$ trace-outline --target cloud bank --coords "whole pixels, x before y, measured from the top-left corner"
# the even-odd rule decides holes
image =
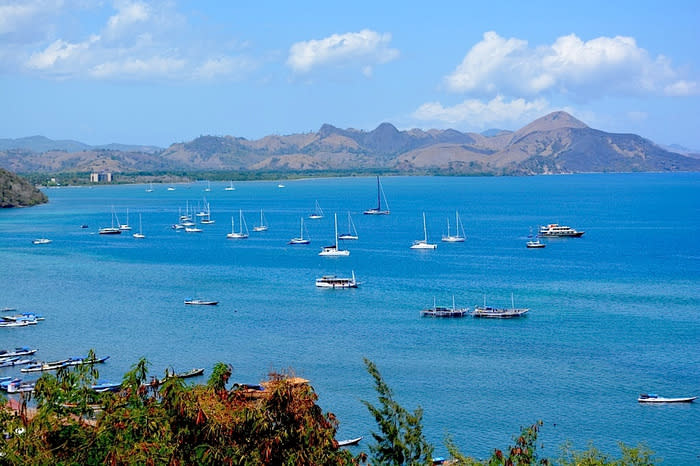
[[[315,68],[335,66],[356,67],[367,76],[371,76],[374,65],[387,63],[399,57],[399,51],[390,47],[391,35],[387,33],[381,34],[371,30],[364,29],[360,31],[342,34],[334,34],[323,39],[298,42],[292,45],[289,51],[289,55],[286,63],[295,73],[304,74],[311,72]]]

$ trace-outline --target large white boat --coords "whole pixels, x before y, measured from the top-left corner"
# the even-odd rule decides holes
[[[462,224],[459,216],[459,212],[457,210],[456,215],[456,231],[455,235],[451,235],[450,228],[449,217],[447,220],[447,235],[442,235],[442,242],[465,242],[466,236],[464,232],[464,228]]]
[[[548,224],[548,225],[540,227],[538,235],[542,237],[580,237],[586,232],[582,231],[578,231],[570,227],[556,224]]]
[[[484,297],[484,306],[475,306],[474,310],[471,314],[475,317],[490,318],[512,318],[524,316],[530,310],[526,308],[515,308],[513,295],[511,295],[512,304],[512,308],[495,308],[486,305],[486,298]]]
[[[332,275],[327,275],[316,279],[315,283],[317,287],[322,288],[357,288],[359,284],[356,280],[355,274],[353,270],[351,278],[339,277]]]
[[[261,232],[266,231],[270,228],[269,227],[266,223],[265,219],[262,208],[260,211],[260,221],[259,225],[253,227],[253,231],[256,232]]]
[[[377,176],[377,207],[366,210],[363,213],[366,215],[389,215],[390,211],[380,181],[379,176]],[[384,200],[384,209],[381,203],[382,197]]]
[[[339,240],[358,240],[359,238],[355,225],[351,218],[350,212],[348,212],[348,226],[347,233],[340,234],[338,237]]]
[[[425,213],[423,213],[424,239],[420,240],[415,240],[410,247],[412,249],[436,249],[438,244],[428,243],[426,224]]]
[[[456,308],[454,296],[453,297],[453,304],[452,308],[441,306],[436,305],[435,297],[434,300],[433,307],[427,309],[421,310],[421,317],[463,317],[469,314],[469,310],[466,308]]]
[[[323,247],[321,252],[317,255],[324,256],[349,256],[350,252],[349,250],[343,250],[339,249],[338,244],[337,221],[337,214],[334,214],[335,236],[335,244],[333,245]]]
[[[249,236],[248,228],[242,213],[242,210],[239,210],[239,230],[237,233],[234,229],[234,221],[233,217],[231,218],[232,232],[227,234],[227,238],[232,239],[247,239]]]
[[[289,242],[289,244],[294,245],[304,244],[308,244],[310,243],[310,239],[306,238],[304,238],[304,228],[303,217],[301,217],[300,237],[292,238]]]

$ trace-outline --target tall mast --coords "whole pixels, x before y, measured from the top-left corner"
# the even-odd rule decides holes
[[[380,189],[380,185],[379,176],[377,176],[377,190],[378,202],[378,206],[377,210],[380,211],[381,211],[381,200]]]

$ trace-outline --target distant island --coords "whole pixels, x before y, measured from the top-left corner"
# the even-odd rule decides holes
[[[270,177],[367,174],[373,173],[413,175],[527,175],[593,172],[637,172],[700,171],[700,154],[670,150],[638,135],[610,133],[591,128],[562,110],[546,115],[515,131],[492,130],[482,133],[463,133],[456,130],[399,130],[390,123],[383,123],[371,131],[337,128],[326,123],[316,132],[287,135],[271,135],[255,140],[231,136],[201,136],[191,141],[172,144],[168,147],[112,145],[95,147],[72,141],[55,141],[45,138],[0,139],[0,166],[26,176],[36,182],[38,175],[71,175],[68,181],[86,180],[81,174],[104,171],[117,174],[116,181],[170,181],[205,174],[208,179],[256,179]]]

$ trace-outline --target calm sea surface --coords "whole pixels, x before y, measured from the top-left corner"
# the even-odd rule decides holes
[[[224,191],[228,183],[198,183],[177,185],[173,192],[158,184],[150,194],[140,185],[49,189],[50,204],[28,209],[6,209],[0,212],[0,305],[43,314],[47,320],[30,328],[0,329],[0,349],[23,345],[39,347],[38,358],[49,360],[85,354],[89,349],[112,358],[100,368],[102,378],[116,380],[143,355],[157,376],[170,366],[178,371],[205,366],[207,377],[216,361],[234,365],[233,381],[258,383],[272,370],[289,370],[312,381],[324,409],[335,413],[341,422],[338,438],[366,436],[360,447],[366,450],[369,433],[377,427],[360,400],[377,401],[372,382],[363,365],[363,356],[374,361],[406,409],[423,406],[425,433],[444,456],[443,439],[449,433],[464,453],[485,458],[494,447],[504,448],[521,427],[543,419],[540,441],[546,454],[555,456],[566,439],[582,450],[590,439],[605,452],[617,453],[617,442],[644,442],[669,464],[700,463],[700,403],[648,407],[635,402],[640,391],[671,396],[700,395],[700,174],[614,174],[509,178],[392,177],[381,179],[392,215],[364,216],[360,212],[376,205],[376,181],[372,178],[324,179],[278,182],[239,182],[235,191]],[[512,294],[516,305],[532,309],[525,319],[496,321],[469,318],[445,320],[418,317],[420,310],[433,304],[471,306],[483,303],[510,307]],[[546,240],[546,249],[526,250],[525,241],[538,225],[555,222],[587,231],[581,239]],[[201,208],[205,195],[215,222],[198,234],[171,230],[185,204]],[[352,252],[348,258],[318,257],[321,246],[333,243],[333,214],[337,212],[340,233],[346,230],[349,210],[361,239],[342,244]],[[363,285],[354,290],[318,290],[313,279],[326,273],[348,276],[353,270]],[[140,213],[146,239],[97,235],[98,227],[111,225],[111,210],[138,232]],[[453,231],[455,210],[460,212],[468,240],[460,244],[440,243],[449,216]],[[238,230],[238,210],[242,208],[251,234],[248,240],[227,240],[233,216]],[[411,241],[423,238],[422,212],[426,212],[428,239],[439,244],[435,251],[410,250]],[[312,241],[309,246],[289,246],[286,241],[299,234],[301,216]],[[183,299],[194,296],[221,301],[218,307],[185,307]],[[270,231],[253,233],[263,209]],[[317,200],[326,217],[308,220]],[[50,245],[31,245],[32,238],[52,238]],[[0,368],[0,376],[17,372]]]

